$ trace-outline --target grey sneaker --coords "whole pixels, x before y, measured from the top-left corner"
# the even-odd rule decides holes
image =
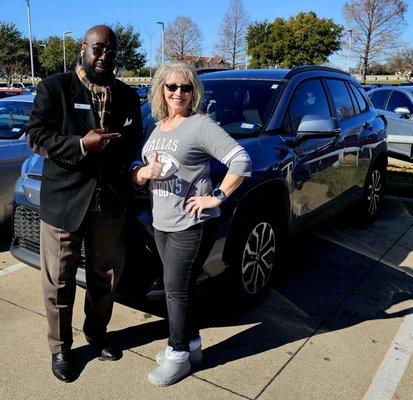
[[[149,373],[148,378],[149,382],[156,386],[160,386],[162,387],[171,385],[177,382],[187,376],[191,371],[191,364],[189,358],[183,362],[179,362],[169,359],[166,357],[162,364],[156,368],[156,369]]]
[[[189,357],[191,364],[195,366],[201,364],[203,360],[202,347],[201,349],[201,346],[190,352]],[[166,358],[165,351],[166,350],[161,350],[163,351],[158,352],[156,356],[156,361],[158,365],[161,365]]]

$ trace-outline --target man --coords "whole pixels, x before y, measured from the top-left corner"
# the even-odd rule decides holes
[[[106,329],[112,313],[114,294],[124,261],[125,248],[123,230],[132,190],[129,167],[136,154],[138,140],[142,130],[138,96],[130,87],[114,78],[113,72],[117,51],[117,41],[115,33],[108,26],[100,25],[87,30],[81,49],[81,59],[74,71],[49,77],[39,83],[28,130],[28,139],[31,147],[45,158],[42,179],[40,206],[41,229],[40,248],[43,291],[49,328],[48,341],[52,356],[52,371],[57,378],[68,383],[76,379],[76,366],[71,350],[73,340],[71,323],[76,284],[75,276],[81,257],[82,240],[84,244],[86,278],[85,319],[83,328],[87,341],[93,346],[101,360],[117,360],[122,354],[107,340]]]

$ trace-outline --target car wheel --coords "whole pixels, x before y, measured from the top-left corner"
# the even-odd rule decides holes
[[[379,212],[381,206],[384,190],[386,172],[386,168],[376,163],[369,171],[366,180],[363,191],[363,197],[360,206],[360,211],[361,217],[363,222],[371,222],[375,220]]]
[[[279,227],[273,222],[266,218],[256,218],[255,220],[244,224],[241,228],[240,233],[237,237],[230,267],[232,283],[240,296],[244,299],[250,301],[261,299],[265,294],[270,286],[274,274],[279,265],[279,258],[280,240]]]

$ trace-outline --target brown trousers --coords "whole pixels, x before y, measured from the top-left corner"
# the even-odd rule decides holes
[[[79,229],[74,232],[68,232],[54,227],[41,220],[40,230],[40,250],[43,292],[48,324],[48,342],[52,354],[69,350],[73,344],[72,325],[72,317],[76,286],[75,278],[81,255],[81,247],[83,238],[85,245],[86,267],[86,293],[84,309],[86,317],[83,328],[85,335],[95,340],[99,340],[103,338],[112,313],[115,290],[119,281],[125,258],[124,224],[126,219],[124,215],[115,218],[106,216],[100,213],[88,211],[86,218]]]

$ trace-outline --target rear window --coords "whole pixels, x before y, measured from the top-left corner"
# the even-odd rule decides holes
[[[378,109],[384,109],[388,98],[390,94],[390,90],[379,90],[374,92],[369,95],[371,101],[374,107]]]
[[[326,82],[333,100],[334,104],[339,120],[342,120],[351,117],[356,114],[353,105],[349,92],[344,81],[332,79],[327,79]]]
[[[367,108],[367,103],[359,88],[355,86],[356,85],[350,83],[350,85],[352,92],[356,98],[357,103],[361,112],[365,111]]]
[[[276,81],[256,80],[223,80],[203,80],[204,92],[202,111],[208,114],[225,130],[232,136],[237,137],[252,135],[258,132],[272,114],[272,111],[280,93],[282,84]]]

